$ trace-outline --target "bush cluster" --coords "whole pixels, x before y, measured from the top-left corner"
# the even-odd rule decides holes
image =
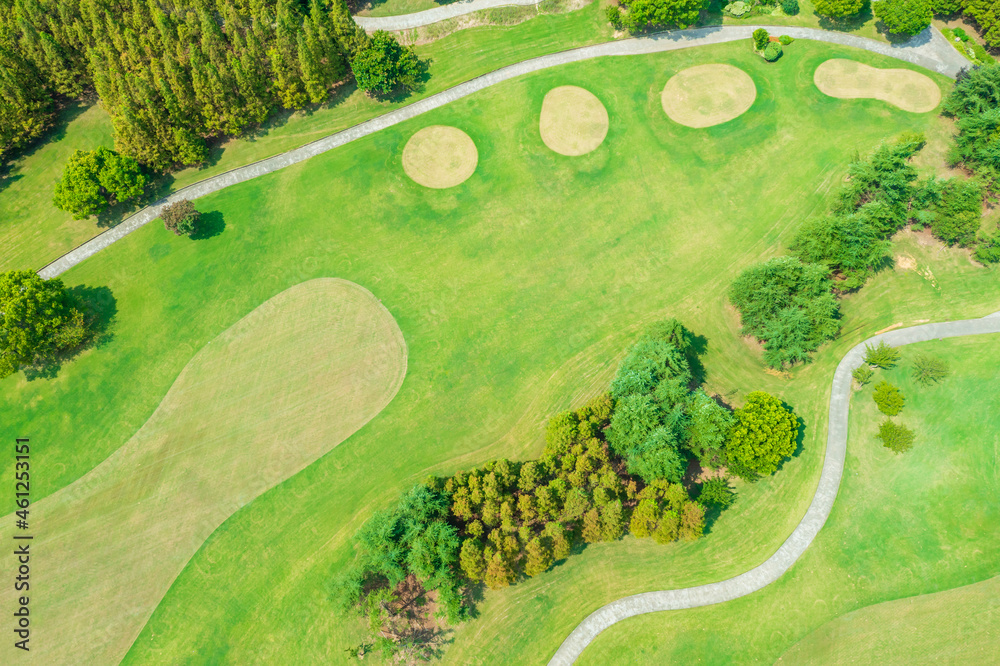
[[[976,173],[988,187],[993,188],[1000,179],[1000,66],[974,67],[960,74],[952,90],[943,103],[944,112],[957,118],[958,135],[949,155],[951,161],[956,164],[962,164]]]
[[[875,385],[873,395],[873,399],[881,412],[889,416],[894,416],[899,414],[903,407],[905,402],[905,398],[899,388],[884,380]]]
[[[607,19],[614,27],[635,32],[666,27],[687,28],[696,22],[700,13],[708,4],[708,0],[619,0],[621,5],[611,5],[606,10]]]

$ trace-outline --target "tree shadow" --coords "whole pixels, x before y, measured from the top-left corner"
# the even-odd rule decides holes
[[[81,311],[84,315],[87,334],[79,345],[40,357],[30,366],[23,368],[23,373],[28,381],[39,379],[51,379],[56,377],[63,364],[72,360],[86,350],[104,347],[114,338],[113,329],[118,311],[116,299],[109,287],[89,287],[82,284],[66,290],[67,303],[72,307]]]
[[[212,211],[203,213],[199,217],[196,230],[189,237],[193,240],[202,240],[215,237],[221,234],[224,230],[226,226],[222,213],[219,211]]]
[[[685,355],[691,370],[692,380],[689,389],[693,390],[699,387],[704,383],[706,376],[706,370],[701,358],[707,353],[708,345],[708,340],[706,336],[696,334],[685,327],[685,336],[687,344]]]
[[[16,162],[24,158],[30,157],[50,143],[64,139],[67,134],[67,127],[85,111],[96,102],[96,98],[88,98],[78,100],[64,100],[57,104],[54,120],[51,126],[27,145],[6,155],[0,165],[0,192],[13,183],[24,177],[21,173],[12,173]]]

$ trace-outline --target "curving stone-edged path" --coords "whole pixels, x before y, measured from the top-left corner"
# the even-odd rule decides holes
[[[377,30],[394,31],[406,30],[469,14],[478,11],[497,7],[517,5],[526,6],[537,5],[540,0],[457,0],[457,1],[427,10],[403,15],[374,17],[368,16],[353,16],[354,22],[368,32],[373,32]]]
[[[569,50],[534,58],[501,68],[372,119],[287,152],[211,177],[178,190],[127,218],[123,222],[88,241],[38,271],[43,278],[53,278],[158,217],[163,205],[185,199],[195,199],[300,162],[442,106],[504,81],[540,70],[599,57],[649,54],[700,46],[748,39],[756,28],[761,27],[799,39],[807,39],[849,46],[896,58],[952,77],[969,64],[937,31],[929,29],[903,44],[889,44],[842,33],[809,28],[743,25],[737,26],[717,26],[666,32],[646,37],[626,39]]]
[[[1000,332],[1000,311],[984,318],[922,325],[879,334],[857,345],[843,357],[835,372],[830,400],[828,440],[822,472],[814,498],[799,524],[778,550],[763,563],[749,571],[727,580],[689,588],[649,592],[622,598],[606,605],[589,615],[566,639],[549,662],[550,666],[567,666],[572,664],[601,631],[626,618],[651,612],[687,609],[729,601],[756,592],[781,577],[807,549],[826,521],[835,502],[843,472],[847,445],[849,404],[852,387],[852,371],[862,363],[866,344],[876,344],[880,341],[896,346],[937,339]]]

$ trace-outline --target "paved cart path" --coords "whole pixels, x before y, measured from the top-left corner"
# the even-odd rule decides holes
[[[606,605],[589,615],[566,639],[549,662],[550,666],[563,666],[572,664],[601,631],[626,618],[650,612],[687,609],[729,601],[756,592],[781,577],[807,549],[826,521],[835,502],[844,467],[847,443],[849,404],[852,387],[852,371],[862,363],[866,344],[876,344],[880,341],[897,346],[936,339],[1000,332],[1000,311],[984,318],[922,325],[879,334],[859,344],[847,353],[837,367],[833,380],[829,412],[827,447],[822,472],[814,498],[798,526],[774,554],[754,569],[724,581],[682,589],[649,592],[622,598]]]
[[[377,30],[396,31],[410,29],[465,15],[478,11],[497,7],[517,5],[529,6],[538,4],[539,0],[457,0],[457,1],[427,10],[403,15],[373,17],[369,16],[354,16],[354,21],[369,33]]]
[[[749,39],[753,30],[761,26],[720,26],[665,32],[646,37],[621,40],[574,49],[531,59],[504,67],[380,116],[287,152],[211,177],[178,190],[127,218],[121,223],[79,246],[38,271],[43,278],[55,277],[144,225],[159,217],[162,206],[184,199],[195,199],[300,162],[407,120],[507,80],[544,69],[599,57],[650,54],[704,45]],[[794,37],[850,46],[899,59],[953,77],[969,63],[951,47],[939,32],[929,29],[904,44],[894,45],[842,33],[809,28],[763,26],[774,32]]]

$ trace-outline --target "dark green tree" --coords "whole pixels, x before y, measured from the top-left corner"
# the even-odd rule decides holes
[[[394,36],[384,31],[376,31],[367,44],[355,54],[351,64],[359,88],[371,94],[380,95],[387,95],[398,89],[413,90],[418,86],[421,72],[421,65],[415,52],[411,47],[401,46]]]
[[[930,3],[925,0],[879,0],[872,5],[873,13],[888,29],[892,34],[912,36],[920,33],[930,25],[933,14]]]
[[[78,346],[85,338],[87,331],[82,313],[71,305],[62,281],[58,279],[44,280],[33,271],[8,271],[0,275],[0,379],[16,372],[22,367],[34,364],[52,357],[55,353]]]

